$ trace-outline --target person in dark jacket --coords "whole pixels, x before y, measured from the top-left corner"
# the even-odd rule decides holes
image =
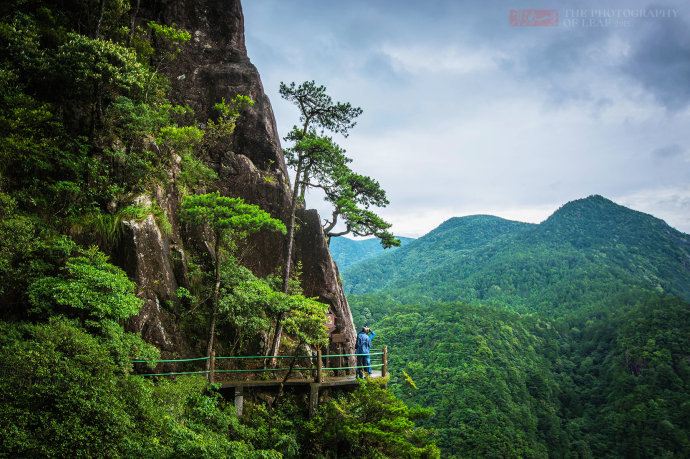
[[[363,371],[364,369],[370,376],[372,372],[370,353],[371,343],[376,335],[368,326],[364,326],[357,337],[355,353],[357,354],[357,369],[356,373],[358,378],[364,378]]]

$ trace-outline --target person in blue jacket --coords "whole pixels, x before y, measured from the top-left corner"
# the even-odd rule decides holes
[[[364,378],[363,371],[365,369],[369,376],[372,373],[370,353],[371,343],[376,335],[368,326],[364,326],[357,336],[355,353],[357,354],[357,369],[356,373],[358,378]]]

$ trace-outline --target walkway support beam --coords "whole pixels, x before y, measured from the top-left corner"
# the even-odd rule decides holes
[[[310,386],[309,410],[309,416],[310,418],[315,415],[318,408],[319,398],[319,383],[311,383]]]
[[[239,417],[241,417],[243,413],[243,386],[236,386],[235,388],[234,401],[235,406],[237,415]]]

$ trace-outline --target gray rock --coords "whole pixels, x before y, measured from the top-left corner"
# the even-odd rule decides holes
[[[256,104],[241,115],[231,145],[211,153],[210,164],[219,173],[221,194],[241,197],[264,208],[274,216],[287,220],[290,194],[287,170],[270,102],[265,94],[258,72],[247,56],[245,44],[242,8],[239,0],[178,0],[169,2],[157,2],[141,9],[139,20],[144,21],[153,19],[168,24],[175,24],[192,32],[193,37],[173,64],[165,70],[171,81],[174,99],[193,108],[200,124],[213,115],[213,105],[223,98],[227,100],[237,94],[251,95]],[[172,170],[170,188],[156,190],[156,200],[170,218],[173,234],[163,235],[152,216],[141,222],[127,222],[124,240],[115,258],[137,282],[140,296],[145,299],[145,306],[130,326],[170,355],[187,355],[202,348],[187,342],[178,331],[172,316],[162,305],[167,301],[175,301],[176,286],[186,284],[186,266],[183,248],[192,246],[201,251],[211,245],[208,235],[187,233],[175,218],[179,204],[174,178],[177,172]],[[305,293],[329,304],[336,318],[336,331],[345,342],[332,345],[332,351],[349,351],[354,347],[355,333],[350,311],[340,283],[337,268],[332,260],[321,229],[320,218],[315,210],[299,210],[299,230],[296,240],[296,258],[302,261]],[[281,263],[284,251],[284,236],[272,234],[261,234],[250,240],[248,254],[242,261],[260,277],[275,272]]]

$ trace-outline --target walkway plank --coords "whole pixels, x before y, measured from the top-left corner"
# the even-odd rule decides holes
[[[354,374],[349,376],[331,377],[324,377],[320,383],[316,383],[313,379],[301,378],[290,378],[285,383],[286,386],[308,386],[315,383],[319,387],[330,387],[337,386],[356,385],[357,381]],[[278,387],[281,383],[283,379],[271,379],[269,380],[241,380],[217,381],[221,386],[221,388],[254,387]],[[373,378],[382,378],[382,371],[374,371],[371,376]]]

